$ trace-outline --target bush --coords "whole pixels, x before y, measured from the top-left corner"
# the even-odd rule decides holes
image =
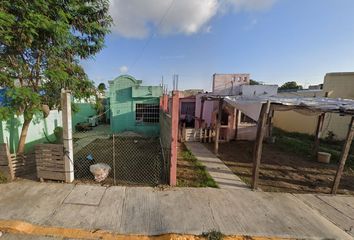
[[[54,134],[56,138],[56,143],[63,143],[63,128],[61,127],[56,127],[54,130]]]

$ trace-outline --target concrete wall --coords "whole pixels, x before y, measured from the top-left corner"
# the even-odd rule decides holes
[[[54,130],[56,126],[62,126],[62,120],[61,113],[56,110],[52,110],[47,118],[44,119],[40,117],[34,117],[31,123],[27,134],[26,143],[26,151],[32,150],[35,144],[47,142],[45,135],[49,137],[51,141],[55,141]],[[11,154],[12,153],[16,152],[17,149],[23,122],[23,117],[21,116],[9,120],[0,122],[0,143],[7,143],[10,149]]]
[[[297,97],[295,96],[310,97],[324,97],[327,92],[329,98],[341,98],[354,99],[354,73],[327,73],[324,79],[323,90],[300,91],[296,92],[279,93],[280,96]],[[275,112],[274,119],[274,126],[290,132],[297,132],[309,134],[314,134],[315,132],[317,121],[317,117],[313,116],[308,116],[297,113],[293,111],[288,111],[286,112]],[[326,114],[323,129],[322,138],[326,137],[330,131],[334,133],[336,139],[344,139],[347,133],[350,117],[344,117],[337,114]]]
[[[213,77],[213,82],[212,91],[216,94],[230,94],[235,91],[234,90],[235,87],[238,86],[246,84],[246,85],[249,84],[250,80],[250,74],[214,74]]]
[[[76,104],[79,110],[75,113],[72,113],[72,126],[74,130],[77,123],[84,122],[88,122],[88,117],[92,116],[97,115],[97,113],[92,104],[90,103],[78,103]]]
[[[242,85],[243,86],[240,86],[241,92],[243,96],[249,96],[247,97],[258,96],[273,96],[277,95],[278,86],[276,85]]]

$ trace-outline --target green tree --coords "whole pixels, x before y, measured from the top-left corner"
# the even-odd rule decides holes
[[[104,83],[100,83],[97,88],[100,93],[104,93],[104,92],[106,89],[106,85]]]
[[[69,0],[65,1],[51,0],[1,0],[0,9],[0,86],[7,89],[6,94],[6,105],[0,108],[0,120],[8,119],[14,116],[23,114],[24,120],[19,141],[18,153],[23,153],[28,129],[33,116],[44,109],[60,109],[60,92],[62,88],[71,90],[74,97],[78,99],[87,98],[95,92],[93,83],[89,80],[83,69],[79,64],[79,60],[90,58],[102,49],[104,45],[104,39],[110,28],[112,20],[108,13],[109,0]]]
[[[104,96],[106,88],[106,85],[104,83],[100,83],[97,88],[96,100],[95,103],[94,108],[95,108],[101,122],[105,122],[105,117],[104,113],[105,107],[103,101]]]
[[[250,85],[260,85],[261,83],[255,80],[251,79],[250,80]]]
[[[304,88],[300,85],[298,85],[295,81],[292,81],[284,83],[280,88],[279,86],[279,90],[295,89],[302,89]]]

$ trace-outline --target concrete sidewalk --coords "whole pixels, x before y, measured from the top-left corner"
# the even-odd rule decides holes
[[[354,232],[350,226],[354,226],[353,213],[354,197],[338,196],[295,195],[283,193],[269,193],[246,190],[199,188],[174,188],[162,190],[157,188],[139,187],[109,187],[52,183],[39,183],[27,181],[20,181],[0,185],[0,220],[20,220],[45,226],[72,228],[91,230],[101,229],[121,234],[130,234],[153,235],[168,233],[199,234],[215,229],[227,235],[241,235],[296,238],[301,239],[352,239]],[[310,207],[319,196],[324,206],[316,208]]]
[[[217,157],[211,152],[202,144],[198,142],[184,142],[185,145],[193,154],[206,168],[206,169],[211,176],[221,189],[249,189],[249,187],[236,175]]]

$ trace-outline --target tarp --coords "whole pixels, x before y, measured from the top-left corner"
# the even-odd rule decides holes
[[[274,109],[280,111],[294,110],[300,113],[308,115],[308,114],[315,115],[319,114],[323,112],[328,112],[337,113],[345,115],[354,115],[354,100],[349,99],[333,98],[315,98],[293,97],[281,97],[277,96],[267,97],[261,97],[227,96],[222,97],[226,103],[240,110],[253,119],[253,120],[258,121],[259,116],[262,104],[268,101],[274,105]],[[215,97],[220,98],[220,96],[214,96]],[[209,96],[209,97],[213,98],[213,96]]]

